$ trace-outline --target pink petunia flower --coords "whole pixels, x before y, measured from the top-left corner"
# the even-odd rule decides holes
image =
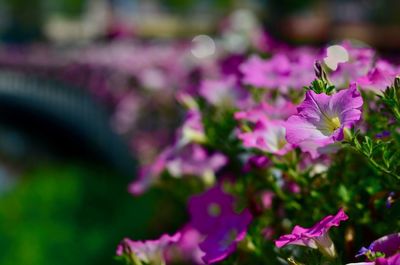
[[[335,257],[336,253],[334,245],[328,233],[330,228],[334,226],[339,226],[340,222],[348,219],[348,217],[341,208],[336,215],[331,215],[327,216],[310,228],[304,228],[300,226],[295,226],[291,234],[281,236],[280,238],[275,241],[275,245],[279,248],[288,245],[295,245],[306,246],[311,248],[318,249],[324,254],[331,257]]]
[[[200,264],[198,265],[204,264],[201,258],[204,254],[199,247],[199,243],[204,240],[204,236],[198,230],[194,228],[189,224],[187,224],[179,231],[181,235],[180,239],[177,243],[170,246],[167,250],[166,256],[167,263],[173,263],[173,264],[177,263],[181,263]]]
[[[312,91],[307,91],[305,99],[298,108],[298,114],[291,116],[287,121],[285,125],[286,129],[286,136],[287,141],[295,146],[299,146],[303,152],[309,152],[312,158],[316,158],[322,153],[326,152],[325,148],[335,142],[343,140],[344,136],[344,129],[352,127],[361,117],[361,108],[363,103],[363,99],[358,91],[355,83],[352,83],[349,89],[342,90],[330,96],[325,94],[317,94]]]
[[[264,60],[259,57],[255,56],[251,57],[249,60],[242,64],[240,69],[244,75],[243,79],[243,83],[257,87],[272,89],[282,87],[286,88],[288,84],[288,77],[291,71],[290,67],[290,63],[287,57],[282,55],[277,55],[269,60]]]
[[[347,62],[339,63],[337,69],[330,73],[329,78],[336,87],[342,88],[347,86],[351,81],[356,80],[361,77],[366,75],[370,71],[373,66],[375,54],[374,50],[367,47],[362,46],[353,44],[349,41],[345,41],[340,44],[347,52],[349,57]]]
[[[392,85],[396,75],[400,74],[400,69],[396,69],[394,66],[383,60],[379,60],[375,65],[375,67],[368,72],[365,76],[359,78],[357,82],[361,88],[370,90],[378,92],[380,91],[384,91],[387,87]]]
[[[226,163],[226,158],[222,154],[216,153],[210,156],[207,153],[202,147],[193,143],[201,143],[205,141],[206,137],[205,135],[200,112],[194,108],[187,111],[183,125],[176,131],[176,142],[172,145],[167,147],[157,156],[152,164],[141,167],[138,174],[138,178],[129,185],[129,192],[135,195],[141,195],[152,185],[158,181],[162,172],[166,169],[170,169],[173,176],[178,177],[186,174],[191,175],[198,175],[202,177],[212,175],[213,170],[217,170]],[[182,159],[187,152],[193,154],[186,159]]]
[[[199,94],[206,99],[209,104],[220,106],[240,106],[246,103],[249,98],[248,92],[240,86],[238,84],[235,77],[233,75],[220,79],[215,80],[209,79],[203,80],[200,86],[199,90]]]
[[[245,237],[247,232],[247,228],[253,218],[247,209],[240,214],[233,214],[225,215],[211,233],[209,233],[205,240],[199,245],[201,250],[206,254],[202,258],[206,264],[211,264],[220,261],[224,259],[236,250],[238,242],[242,241]]]
[[[206,139],[206,137],[204,132],[204,128],[202,122],[202,117],[200,112],[196,109],[189,109],[186,114],[185,117],[184,121],[182,125],[177,131],[177,140],[181,146],[182,145],[192,142],[201,143],[203,143]]]
[[[259,121],[251,132],[239,133],[238,137],[243,141],[243,145],[248,148],[257,148],[266,152],[273,154],[280,155],[284,155],[289,151],[293,149],[291,145],[287,143],[286,138],[286,129],[283,122],[275,121]]]
[[[128,190],[132,195],[138,196],[142,194],[147,190],[155,183],[157,182],[160,177],[161,173],[165,170],[167,158],[171,155],[172,150],[169,146],[156,157],[155,162],[147,166],[141,167],[138,174],[138,178],[129,184]]]
[[[289,101],[283,99],[278,101],[273,105],[263,102],[257,105],[245,110],[239,111],[234,114],[235,119],[238,120],[248,121],[254,123],[258,122],[258,121],[267,119],[270,120],[285,120],[292,115],[297,113],[295,105]]]
[[[215,172],[222,168],[227,162],[227,158],[221,153],[217,153],[209,154],[202,146],[195,144],[190,144],[176,150],[167,158],[166,164],[166,168],[171,175],[175,177],[190,176],[198,176],[202,178],[206,181],[212,181],[215,176]]]
[[[314,79],[313,66],[315,59],[315,55],[306,51],[301,52],[296,52],[278,53],[269,59],[265,60],[255,56],[251,57],[246,62],[242,64],[240,68],[244,76],[243,81],[244,84],[251,85],[258,88],[273,89],[278,89],[283,92],[285,92],[289,89],[299,89],[309,84]]]
[[[274,197],[275,197],[275,193],[271,191],[263,191],[261,195],[261,202],[264,209],[271,209]]]
[[[126,237],[118,246],[116,252],[117,256],[124,256],[135,264],[165,264],[165,253],[166,249],[170,244],[178,242],[181,236],[180,232],[172,236],[166,234],[162,235],[159,239],[155,240],[139,241],[134,241]]]
[[[235,119],[249,123],[254,125],[251,131],[243,132],[238,132],[238,138],[242,140],[245,147],[250,148],[257,148],[266,152],[279,155],[283,155],[292,149],[292,145],[288,144],[286,140],[286,129],[283,120],[284,120],[296,112],[295,106],[290,102],[283,100],[276,104],[276,106],[271,105],[264,102],[248,110],[241,111],[235,113]]]
[[[171,176],[178,178],[185,176],[194,176],[199,177],[208,184],[214,183],[215,173],[227,163],[227,157],[218,152],[210,154],[201,146],[197,144],[187,144],[182,146],[176,145],[166,148],[156,159],[154,163],[146,167],[141,168],[138,179],[131,183],[128,191],[134,195],[139,195],[146,191],[150,187],[159,180],[161,173],[165,170],[167,170]]]

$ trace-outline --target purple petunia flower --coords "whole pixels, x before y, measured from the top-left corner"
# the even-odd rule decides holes
[[[387,235],[378,239],[371,243],[371,245],[367,248],[363,247],[356,256],[357,257],[364,255],[368,256],[367,257],[371,256],[375,256],[376,253],[383,253],[386,257],[394,255],[395,253],[400,251],[400,233],[395,233],[393,234]]]
[[[344,139],[344,129],[352,127],[361,117],[361,110],[363,100],[354,82],[349,89],[342,90],[330,96],[325,94],[317,94],[312,91],[307,91],[305,99],[298,108],[298,114],[291,116],[287,121],[285,126],[286,128],[287,141],[295,146],[299,146],[304,152],[309,152],[312,158],[316,158],[321,153],[325,151],[324,147]]]
[[[266,167],[270,165],[271,163],[270,159],[268,157],[261,155],[255,155],[246,158],[245,163],[243,168],[244,172],[248,172],[252,170],[253,169],[261,169]]]
[[[237,243],[244,239],[247,232],[247,228],[253,218],[247,209],[240,214],[234,214],[224,215],[218,224],[211,233],[209,233],[205,240],[199,245],[201,250],[206,254],[202,258],[205,263],[209,264],[217,262],[222,260],[235,251],[237,247]]]
[[[331,215],[327,216],[310,228],[304,228],[299,226],[295,226],[291,234],[281,236],[280,238],[275,241],[275,245],[279,248],[288,245],[295,245],[306,246],[311,248],[318,249],[324,254],[331,257],[335,257],[336,253],[334,245],[328,234],[329,229],[334,226],[339,226],[340,222],[348,219],[348,217],[341,208],[336,215]]]
[[[385,257],[380,257],[373,261],[367,262],[351,263],[345,264],[348,265],[399,265],[400,263],[400,253],[398,253],[394,255],[387,258]]]
[[[396,193],[394,192],[390,192],[387,198],[386,199],[386,207],[388,208],[392,207],[392,205],[395,201],[395,197]]]
[[[194,228],[198,229],[201,233],[206,234],[213,230],[220,220],[225,216],[233,214],[233,209],[234,197],[224,192],[220,186],[216,186],[199,195],[192,196],[189,200],[188,205],[191,218],[191,223]]]
[[[376,134],[375,137],[379,139],[386,138],[390,136],[392,134],[390,133],[392,132],[388,131],[385,130],[381,132]]]
[[[386,258],[378,258],[376,261],[376,265],[399,265],[400,263],[400,253],[398,253],[390,257]],[[382,261],[377,261],[380,259],[382,259]],[[378,263],[379,262],[381,263]]]
[[[396,265],[400,264],[400,253],[398,253],[390,257],[386,258],[386,260],[382,260],[384,261],[380,263],[382,264],[376,263],[376,265]],[[386,263],[383,262],[388,262]]]
[[[226,58],[221,58],[220,62],[219,62],[221,74],[224,76],[232,76],[236,77],[238,84],[242,77],[242,74],[239,69],[239,66],[243,63],[246,58],[246,56],[242,54],[230,54],[225,57]]]
[[[155,240],[139,241],[134,241],[126,237],[118,246],[116,252],[117,256],[124,256],[133,262],[133,264],[142,264],[142,262],[146,264],[165,264],[165,253],[166,249],[170,244],[178,242],[181,236],[179,232],[172,236],[166,234],[162,235],[159,239]]]

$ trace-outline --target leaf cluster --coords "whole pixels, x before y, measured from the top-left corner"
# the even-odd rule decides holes
[[[394,84],[386,89],[381,97],[381,99],[385,105],[389,108],[398,122],[400,122],[400,77],[396,77]]]
[[[328,95],[332,94],[334,92],[335,88],[335,87],[324,80],[322,79],[314,79],[316,80],[312,81],[311,86],[305,87],[306,90],[310,90],[316,92],[314,93],[320,94],[324,93]]]

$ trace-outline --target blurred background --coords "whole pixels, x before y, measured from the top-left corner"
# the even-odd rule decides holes
[[[347,38],[355,39],[377,48],[381,54],[399,62],[400,50],[400,0],[241,0],[22,0],[0,0],[0,264],[42,264],[118,264],[113,258],[116,245],[125,235],[136,239],[156,237],[163,231],[174,231],[186,218],[185,205],[181,205],[165,191],[154,188],[144,196],[134,197],[127,192],[128,184],[136,177],[138,167],[151,163],[158,152],[174,139],[174,130],[180,123],[183,113],[176,103],[175,93],[181,89],[188,89],[199,80],[199,69],[211,63],[203,58],[204,49],[196,50],[194,38],[211,38],[211,48],[216,50],[212,60],[226,62],[226,54],[244,54],[250,51],[268,49],[269,39],[287,42],[292,45],[308,45],[317,46]]]

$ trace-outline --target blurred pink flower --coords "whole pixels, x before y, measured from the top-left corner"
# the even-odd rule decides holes
[[[204,131],[204,125],[203,127],[201,112],[196,109],[189,109],[186,113],[184,121],[181,127],[177,131],[177,140],[179,145],[184,145],[193,142],[199,143],[203,143],[206,139]]]
[[[250,148],[256,148],[269,153],[279,155],[283,155],[293,149],[291,144],[288,144],[286,140],[286,129],[283,122],[275,121],[266,121],[258,121],[255,126],[251,132],[239,133],[238,138],[242,140],[245,147]]]
[[[290,89],[298,90],[310,84],[314,80],[313,66],[316,58],[314,54],[311,53],[305,52],[281,53],[277,53],[268,59],[262,59],[257,56],[250,57],[246,62],[241,65],[241,70],[244,76],[243,79],[243,83],[257,88],[274,89],[278,89],[282,92],[286,92]]]
[[[249,95],[247,91],[238,85],[235,76],[228,76],[228,77],[217,79],[207,79],[203,80],[200,86],[199,94],[206,99],[209,104],[220,106],[238,106],[242,105],[249,99]]]
[[[204,181],[209,184],[213,182],[215,177],[215,173],[227,163],[227,157],[220,153],[215,153],[209,154],[202,146],[195,144],[186,144],[188,145],[168,147],[158,156],[153,164],[140,168],[138,179],[131,183],[129,187],[129,192],[135,195],[139,195],[146,191],[152,185],[158,181],[163,171],[166,170],[174,177],[193,176],[203,178]]]
[[[261,120],[285,120],[292,115],[297,113],[296,106],[292,103],[283,99],[279,100],[273,105],[266,102],[263,102],[257,105],[244,110],[239,111],[234,114],[235,119],[240,120],[247,121],[255,123]]]
[[[375,54],[374,50],[370,49],[370,48],[357,45],[354,44],[349,41],[345,41],[341,43],[341,47],[345,48],[349,56],[349,60],[347,62],[339,63],[337,69],[333,71],[328,75],[333,84],[338,88],[343,88],[347,86],[352,82],[354,82],[361,77],[366,75],[370,71],[373,66]]]
[[[297,194],[301,192],[301,188],[296,182],[292,181],[286,181],[284,184],[284,189],[291,193]]]
[[[241,111],[235,113],[235,119],[244,122],[250,122],[251,131],[238,132],[238,138],[242,140],[245,147],[250,148],[256,148],[266,152],[279,155],[283,155],[292,150],[292,146],[286,142],[286,129],[284,125],[284,120],[292,114],[296,113],[296,109],[294,105],[288,101],[282,100],[274,106],[264,102],[247,110]]]
[[[165,264],[165,253],[166,249],[170,244],[178,242],[181,236],[180,232],[175,234],[176,235],[170,236],[166,234],[162,235],[159,239],[155,240],[138,241],[134,241],[126,237],[118,246],[116,252],[117,256],[125,256],[129,260],[143,262],[147,264]]]
[[[227,162],[227,158],[223,154],[219,153],[215,153],[209,154],[202,146],[195,144],[190,144],[181,148],[175,149],[173,153],[168,157],[166,163],[166,167],[170,174],[175,177],[181,177],[186,175],[191,176],[197,176],[206,178],[210,176],[210,174],[214,176],[214,173],[223,167]]]
[[[137,179],[135,180],[129,185],[128,190],[132,195],[138,196],[142,194],[156,182],[157,182],[160,177],[161,173],[165,170],[166,164],[166,160],[172,151],[171,148],[167,148],[157,156],[154,163],[150,164],[151,165],[141,167],[139,171]]]
[[[262,230],[262,235],[263,235],[265,239],[270,240],[272,239],[275,233],[275,232],[274,228],[270,227],[267,227]]]
[[[199,243],[204,240],[204,236],[200,232],[194,228],[189,224],[183,227],[180,231],[181,237],[177,243],[170,246],[167,252],[167,261],[176,262],[180,263],[181,262],[186,262],[192,264],[198,264],[200,265],[205,264],[200,257],[204,254],[199,247]]]
[[[366,75],[359,78],[357,82],[361,88],[371,90],[377,92],[386,90],[386,88],[392,85],[396,76],[400,74],[400,69],[396,69],[394,66],[383,60],[379,60],[371,70]]]
[[[271,191],[263,191],[261,195],[261,199],[262,205],[264,209],[270,209],[272,206],[273,200],[275,196],[275,193]]]

